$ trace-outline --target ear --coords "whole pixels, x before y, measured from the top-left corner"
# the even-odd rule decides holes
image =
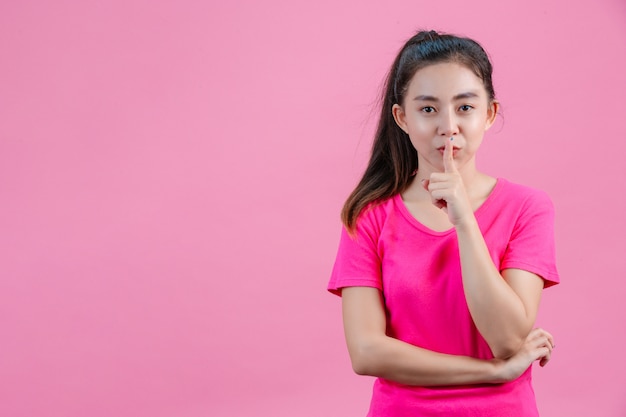
[[[500,106],[499,102],[495,100],[493,100],[489,105],[489,107],[487,111],[487,117],[485,125],[485,131],[489,129],[494,123],[496,119]]]
[[[394,104],[392,108],[392,114],[396,123],[404,132],[408,134],[408,132],[406,120],[406,115],[403,108],[398,104]]]

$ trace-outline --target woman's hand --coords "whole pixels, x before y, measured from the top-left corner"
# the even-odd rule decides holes
[[[550,360],[552,351],[554,348],[554,340],[552,335],[543,329],[537,328],[531,331],[519,351],[509,359],[502,360],[499,375],[501,382],[506,382],[514,380],[523,374],[534,361],[539,360],[542,367],[546,365]]]
[[[444,173],[436,172],[431,174],[428,180],[423,181],[423,185],[431,195],[432,202],[435,206],[444,210],[448,215],[450,222],[456,226],[461,223],[464,219],[473,218],[473,211],[463,182],[460,174],[457,169],[453,156],[453,148],[452,139],[446,141],[443,156]]]

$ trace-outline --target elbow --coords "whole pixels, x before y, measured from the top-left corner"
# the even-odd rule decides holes
[[[518,351],[513,349],[505,347],[501,347],[497,348],[492,348],[492,351],[494,358],[499,359],[505,360],[513,356],[513,355]]]
[[[352,368],[357,375],[376,376],[376,360],[375,347],[370,343],[364,343],[350,349],[350,356]]]
[[[521,348],[524,341],[525,340],[516,338],[511,340],[501,341],[500,343],[490,346],[493,354],[494,358],[504,360],[509,358],[515,355]]]
[[[353,358],[352,363],[352,368],[355,373],[355,374],[363,376],[371,375],[369,368],[366,362],[354,360]]]

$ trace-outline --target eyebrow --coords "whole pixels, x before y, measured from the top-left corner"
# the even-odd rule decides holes
[[[466,92],[458,94],[453,97],[453,100],[457,101],[456,100],[472,98],[477,98],[480,96],[476,93],[471,91],[468,92]],[[433,96],[425,95],[419,95],[414,98],[414,101],[426,101],[439,102],[439,99]]]

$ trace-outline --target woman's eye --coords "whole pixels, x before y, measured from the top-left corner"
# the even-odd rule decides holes
[[[425,113],[431,113],[435,111],[434,107],[428,106],[421,108],[421,111]]]
[[[464,105],[460,106],[459,110],[462,112],[466,112],[470,111],[473,107],[469,105]]]

